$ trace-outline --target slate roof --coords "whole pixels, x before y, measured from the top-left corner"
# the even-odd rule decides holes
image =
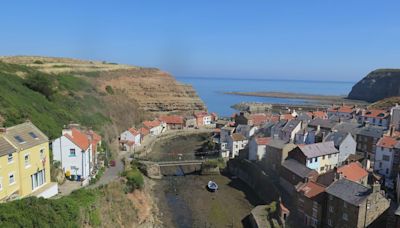
[[[322,128],[331,129],[338,124],[338,122],[327,119],[324,119],[316,118],[312,120],[311,120],[308,125],[310,126],[317,127],[318,125]]]
[[[33,147],[40,144],[48,142],[48,137],[43,133],[35,126],[30,122],[26,122],[21,124],[10,127],[6,129],[6,133],[4,133],[4,137],[19,149],[22,150]],[[20,139],[20,141],[17,140]]]
[[[326,155],[337,153],[339,152],[335,147],[333,141],[327,141],[329,142],[324,142],[311,144],[301,145],[298,146],[299,148],[307,158],[312,158],[321,156]]]
[[[357,134],[360,135],[367,136],[375,138],[381,138],[384,132],[384,128],[382,127],[375,126],[369,125],[370,126],[366,126],[359,128],[359,130]]]
[[[365,187],[365,186],[355,182],[343,178],[338,180],[330,185],[326,190],[327,193],[343,200],[348,203],[353,205],[358,206],[365,200],[366,200],[371,191],[368,187]]]
[[[268,146],[270,146],[274,148],[281,149],[283,149],[287,143],[288,142],[278,139],[272,139],[268,144]]]
[[[324,141],[333,141],[335,146],[336,147],[338,148],[349,133],[343,132],[331,132],[325,137]]]
[[[294,130],[301,121],[299,120],[294,119],[289,121],[288,122],[282,129],[282,131],[291,132]]]
[[[7,140],[2,137],[0,137],[0,156],[2,156],[12,153],[16,152],[16,148],[13,147]]]
[[[356,135],[358,132],[361,125],[357,123],[347,122],[344,122],[340,123],[333,128],[333,130],[335,130],[339,132],[348,132],[352,134],[352,135]]]
[[[316,172],[315,170],[309,168],[304,165],[293,159],[286,159],[282,164],[282,166],[294,173],[302,178],[304,178],[308,177],[311,173]]]

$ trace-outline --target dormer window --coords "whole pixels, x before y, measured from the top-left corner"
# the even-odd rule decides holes
[[[30,132],[28,133],[32,138],[37,139],[38,139],[38,137],[34,132]]]
[[[25,141],[21,136],[17,135],[18,136],[14,136],[14,137],[19,143],[20,144],[26,143],[25,142]]]

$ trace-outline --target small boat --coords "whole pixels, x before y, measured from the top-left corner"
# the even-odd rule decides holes
[[[209,181],[207,185],[207,186],[209,190],[214,192],[214,191],[218,190],[218,186],[215,182],[211,181]]]

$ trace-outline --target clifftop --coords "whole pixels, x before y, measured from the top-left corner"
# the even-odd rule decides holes
[[[351,91],[348,96],[349,99],[362,100],[369,102],[374,102],[386,98],[396,96],[400,96],[400,69],[378,69],[373,71],[356,84],[353,87]]]

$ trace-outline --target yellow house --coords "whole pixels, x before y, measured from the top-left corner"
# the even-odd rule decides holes
[[[9,143],[4,137],[0,135],[0,200],[11,199],[15,197],[18,197],[20,188],[19,183],[19,175],[18,156],[16,148]]]
[[[8,143],[12,145],[15,150],[14,154],[10,152],[0,157],[0,162],[1,166],[0,170],[0,174],[3,178],[4,185],[7,185],[7,192],[11,192],[13,190],[17,190],[13,194],[19,197],[34,196],[41,196],[47,198],[53,196],[58,193],[58,188],[57,184],[50,181],[50,166],[48,137],[30,122],[26,122],[0,131],[1,136]],[[12,179],[14,176],[15,182],[12,183]],[[3,165],[6,166],[3,171]]]

